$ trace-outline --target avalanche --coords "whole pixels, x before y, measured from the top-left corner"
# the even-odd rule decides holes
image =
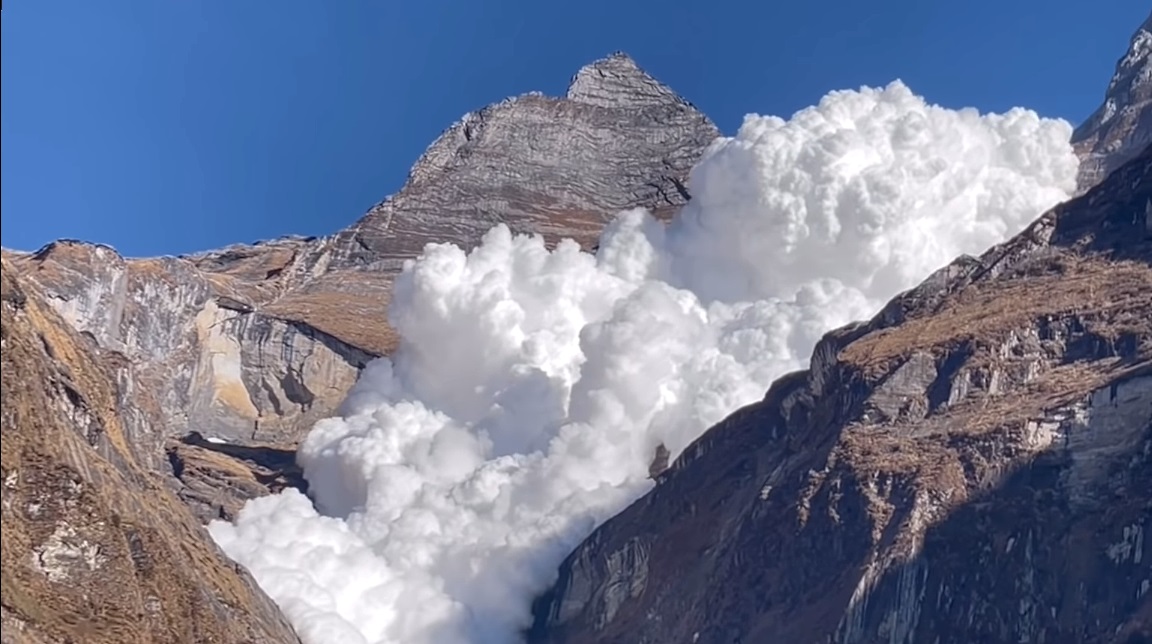
[[[976,253],[1008,236],[1073,191],[1077,162],[1068,143],[1071,126],[1019,108],[1000,115],[933,107],[897,81],[884,88],[834,92],[790,119],[749,115],[736,135],[713,143],[690,176],[692,202],[667,227],[640,210],[622,213],[604,232],[595,256],[568,242],[549,252],[541,240],[496,227],[469,253],[451,245],[432,245],[398,277],[388,318],[403,338],[395,355],[369,365],[337,416],[316,424],[298,454],[316,503],[293,490],[249,502],[233,524],[214,521],[209,530],[227,553],[251,570],[309,644],[513,642],[529,620],[530,600],[552,581],[558,563],[591,529],[648,490],[647,467],[658,444],[675,454],[733,409],[761,397],[773,378],[804,365],[819,335],[841,324],[872,315],[887,299],[961,253]]]

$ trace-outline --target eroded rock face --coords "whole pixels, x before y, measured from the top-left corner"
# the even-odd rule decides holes
[[[0,386],[3,390],[0,482],[3,580],[0,607],[0,641],[7,643],[59,643],[112,644],[156,642],[287,643],[299,642],[277,609],[246,572],[227,561],[182,501],[167,489],[165,479],[140,458],[145,451],[120,415],[115,373],[121,358],[83,338],[32,290],[20,282],[6,260],[2,264]]]
[[[1133,157],[1152,141],[1152,14],[1135,33],[1125,54],[1117,63],[1115,74],[1108,86],[1103,104],[1073,133],[1072,141],[1082,161],[1078,183],[1085,190],[1095,185],[1111,172]]]
[[[57,311],[98,346],[125,356],[121,404],[134,410],[128,419],[134,443],[141,447],[141,457],[154,464],[164,454],[160,447],[169,436],[195,431],[229,440],[280,440],[290,443],[300,432],[331,410],[373,354],[300,322],[263,312],[279,299],[275,282],[245,279],[223,271],[211,272],[183,258],[125,259],[108,247],[66,241],[53,243],[34,254],[15,257],[13,263],[25,277],[36,282]]]
[[[817,346],[809,370],[781,378],[759,403],[738,411],[684,450],[653,491],[596,531],[562,566],[556,587],[536,605],[537,623],[529,640],[540,643],[791,642],[890,643],[941,642],[1141,642],[1152,636],[1152,259],[1148,204],[1152,196],[1151,147],[1095,189],[1043,216],[1021,235],[977,258],[962,258],[889,304],[874,320],[833,331]]]

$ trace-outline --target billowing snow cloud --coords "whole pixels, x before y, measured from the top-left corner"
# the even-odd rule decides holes
[[[804,366],[819,335],[846,322],[871,316],[886,300],[961,253],[976,253],[1010,235],[1073,191],[1077,164],[1069,145],[1070,125],[1022,110],[991,116],[930,106],[898,82],[883,89],[835,92],[788,120],[750,115],[736,136],[715,141],[689,178],[693,202],[667,227],[640,211],[622,213],[605,231],[595,256],[568,242],[549,252],[538,237],[515,236],[498,226],[469,254],[452,245],[433,245],[398,278],[389,318],[404,339],[394,357],[370,364],[337,417],[319,422],[298,452],[316,503],[293,491],[249,502],[233,524],[214,522],[210,532],[229,555],[249,568],[309,644],[514,642],[530,619],[530,600],[549,585],[562,558],[597,525],[648,490],[647,469],[660,442],[675,454],[733,409],[760,398],[775,377]]]

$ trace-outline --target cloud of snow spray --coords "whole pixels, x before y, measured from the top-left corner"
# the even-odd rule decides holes
[[[1019,109],[997,116],[930,106],[898,82],[881,89],[835,92],[788,120],[750,115],[735,137],[716,140],[690,176],[691,204],[667,227],[640,211],[623,212],[605,231],[595,256],[568,242],[548,252],[540,239],[494,228],[470,254],[452,245],[433,245],[397,279],[389,318],[404,339],[394,357],[369,364],[337,417],[317,423],[298,454],[317,506],[295,490],[248,502],[234,524],[215,522],[209,528],[226,553],[249,568],[309,644],[515,642],[530,619],[530,600],[550,583],[562,558],[598,524],[650,489],[646,470],[661,441],[675,454],[737,407],[759,399],[775,377],[804,365],[822,332],[875,313],[885,301],[961,253],[975,253],[1006,238],[1073,190],[1077,164],[1069,145],[1070,125]]]

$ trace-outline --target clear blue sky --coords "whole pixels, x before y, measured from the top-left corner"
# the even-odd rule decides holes
[[[1116,60],[1148,10],[1145,0],[970,0],[962,3],[919,0],[772,2],[765,0],[596,0],[549,2],[538,0],[309,1],[301,0],[11,0],[2,13],[2,172],[3,246],[30,250],[61,236],[109,243],[129,255],[175,254],[287,234],[326,234],[352,223],[372,204],[399,188],[411,163],[442,129],[471,109],[528,90],[559,94],[577,67],[614,50],[624,50],[732,132],[747,111],[787,116],[833,89],[882,84],[899,77],[934,103],[992,111],[1022,105],[1078,123],[1098,105]]]

